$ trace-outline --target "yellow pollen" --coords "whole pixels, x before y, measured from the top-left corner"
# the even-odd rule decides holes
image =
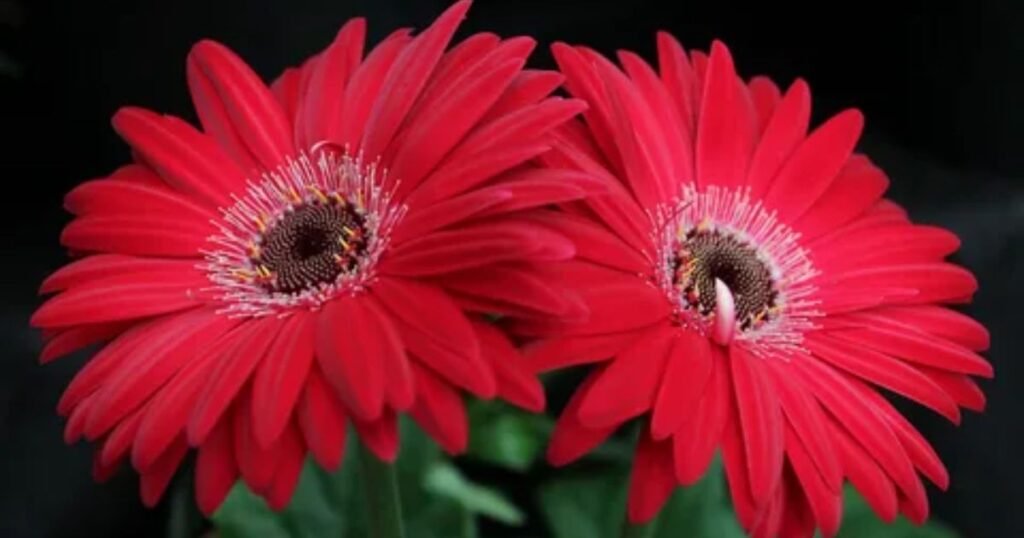
[[[314,193],[321,202],[326,203],[328,200],[327,196],[317,187],[313,185],[309,185],[309,190]]]

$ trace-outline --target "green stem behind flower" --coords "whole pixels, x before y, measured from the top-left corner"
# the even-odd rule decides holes
[[[394,464],[389,464],[380,460],[361,443],[356,443],[359,455],[361,474],[360,478],[365,491],[366,511],[370,538],[405,538],[401,506],[395,468]]]

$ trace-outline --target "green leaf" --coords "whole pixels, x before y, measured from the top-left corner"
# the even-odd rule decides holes
[[[471,435],[467,455],[479,460],[515,471],[524,472],[534,464],[542,453],[553,426],[552,420],[547,416],[530,414],[498,402],[475,402],[470,408]]]
[[[720,461],[716,459],[699,482],[689,487],[677,488],[662,511],[655,536],[659,538],[673,538],[679,536],[726,538],[744,538],[746,535],[738,523],[731,508]]]
[[[842,526],[838,534],[838,538],[957,538],[957,533],[940,522],[932,520],[919,527],[901,516],[891,524],[887,524],[879,519],[856,490],[851,487],[846,487],[844,494],[844,516]]]
[[[365,508],[358,463],[355,459],[354,439],[351,435],[345,458],[339,470],[327,473],[312,461],[307,461],[292,499],[286,509],[276,513],[269,509],[263,500],[249,491],[243,483],[239,482],[212,519],[221,538],[311,538],[325,536],[348,538],[361,538],[367,535]],[[409,420],[403,419],[401,426],[402,444],[397,472],[408,536],[419,538],[477,538],[476,515],[482,514],[510,524],[522,521],[522,514],[497,493],[462,479],[465,487],[462,493],[442,495],[427,489],[427,479],[438,465],[449,465],[437,445]],[[452,491],[451,484],[441,483]]]
[[[469,481],[450,463],[438,462],[429,469],[424,477],[424,489],[430,494],[448,498],[454,500],[471,513],[483,515],[509,525],[516,526],[521,525],[524,520],[524,516],[520,510],[499,493],[493,490]]]
[[[222,538],[251,537],[260,536],[268,538],[289,538],[290,534],[280,518],[267,507],[263,500],[251,493],[242,483],[237,483],[225,501],[212,518]]]
[[[623,522],[626,496],[626,469],[622,466],[612,466],[572,473],[561,470],[563,476],[542,486],[540,490],[540,506],[554,538],[612,538],[616,536]]]

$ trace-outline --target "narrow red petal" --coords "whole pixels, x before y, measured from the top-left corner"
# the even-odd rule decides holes
[[[807,83],[799,79],[794,82],[773,112],[766,126],[752,157],[746,181],[751,187],[751,196],[758,199],[766,193],[782,165],[805,138],[809,123],[811,110],[810,93]]]
[[[304,385],[314,357],[316,322],[314,314],[298,311],[284,321],[279,334],[267,352],[267,358],[260,363],[254,375],[252,389],[252,419],[255,438],[263,447],[267,447],[281,434],[291,417]]]
[[[189,61],[195,63],[215,91],[235,132],[254,158],[266,169],[273,169],[282,164],[287,158],[295,156],[295,149],[293,145],[291,124],[271,92],[253,71],[236,55],[221,44],[208,40],[204,40],[195,45],[189,56]]]
[[[325,305],[319,316],[316,334],[317,359],[325,377],[354,416],[364,420],[374,420],[383,412],[385,375],[383,353],[404,354],[404,350],[397,345],[390,332],[377,321],[381,316],[377,310],[359,297],[340,296]]]
[[[580,407],[578,414],[581,423],[592,428],[617,425],[649,410],[654,403],[660,381],[664,374],[665,361],[673,343],[674,330],[663,326],[642,337],[618,354],[603,370],[587,393]]]
[[[417,401],[409,412],[414,419],[447,453],[454,455],[464,452],[468,442],[468,421],[465,408],[458,392],[424,367],[414,366],[417,391]]]
[[[386,408],[378,418],[368,422],[353,420],[353,424],[357,431],[360,439],[375,456],[382,461],[390,463],[394,461],[397,456],[399,445],[399,437],[397,417],[391,408]]]
[[[443,53],[444,50],[471,3],[464,0],[450,7],[428,28],[399,53],[382,84],[378,97],[369,115],[361,149],[370,160],[381,154],[398,129]]]
[[[188,437],[192,444],[201,444],[239,392],[259,363],[266,355],[267,350],[278,333],[279,321],[273,318],[263,318],[246,322],[245,330],[237,336],[236,345],[226,353],[218,368],[210,377],[197,404],[188,424]]]
[[[710,345],[706,338],[692,331],[679,331],[668,357],[668,363],[657,394],[651,424],[651,434],[655,440],[664,439],[676,431],[684,420],[691,419],[696,412],[698,404],[712,375],[712,359]]]
[[[753,118],[749,116],[742,100],[739,83],[730,53],[722,43],[716,41],[712,47],[699,118],[696,143],[696,181],[702,186],[717,185],[727,188],[736,188],[743,184],[754,146],[756,124]]]
[[[600,368],[587,377],[575,391],[557,421],[549,443],[546,456],[549,463],[555,466],[563,466],[579,458],[606,440],[616,430],[617,425],[595,428],[589,428],[580,423],[578,416],[580,406],[592,386],[600,374]]]
[[[297,417],[305,442],[317,463],[325,469],[333,471],[341,464],[346,440],[347,417],[344,410],[318,368],[314,367],[310,370],[303,394],[297,408]]]
[[[627,508],[629,521],[634,524],[646,523],[656,515],[667,501],[675,487],[675,483],[673,475],[672,448],[670,441],[654,441],[644,430],[641,434],[638,441],[630,479]]]
[[[541,412],[545,406],[545,396],[543,386],[527,364],[525,359],[503,333],[492,324],[480,322],[475,322],[474,327],[480,341],[482,357],[487,361],[495,372],[498,388],[498,395],[513,404],[533,412]]]
[[[155,507],[159,501],[188,450],[188,444],[184,435],[180,435],[176,440],[158,460],[153,466],[140,476],[140,487],[143,504],[149,508]]]
[[[203,443],[199,447],[196,461],[195,480],[195,493],[196,501],[202,513],[208,517],[214,513],[228,495],[238,476],[238,470],[234,456],[232,422],[228,420],[221,420]]]

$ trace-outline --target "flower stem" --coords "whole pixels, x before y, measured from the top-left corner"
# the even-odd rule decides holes
[[[652,538],[655,534],[658,521],[656,515],[656,518],[644,524],[633,524],[629,523],[628,518],[624,521],[621,534],[621,538]]]
[[[361,479],[364,489],[367,506],[367,514],[369,533],[369,538],[405,538],[400,498],[396,475],[395,466],[380,460],[373,454],[359,441],[356,446],[359,453]]]

